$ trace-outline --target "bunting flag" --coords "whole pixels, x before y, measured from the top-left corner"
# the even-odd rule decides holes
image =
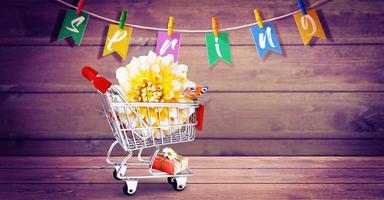
[[[132,28],[130,27],[123,26],[122,30],[119,25],[111,24],[110,24],[107,36],[103,53],[103,57],[104,56],[108,55],[114,52],[118,53],[123,59],[124,60],[126,59],[130,41],[132,32]]]
[[[260,58],[264,57],[268,51],[273,51],[277,53],[282,54],[282,51],[279,42],[277,34],[274,27],[272,23],[263,23],[263,27],[261,28],[257,25],[253,26],[250,28],[254,42],[255,42],[257,51]]]
[[[124,8],[121,13],[119,21],[105,17],[99,15],[86,10],[82,11],[84,6],[84,0],[79,0],[77,6],[57,0],[57,1],[74,9],[67,9],[57,40],[61,40],[70,37],[74,40],[77,45],[80,45],[90,16],[106,21],[119,24],[110,24],[109,27],[103,51],[103,56],[111,54],[115,52],[124,60],[126,60],[133,29],[132,27],[149,30],[157,30],[156,55],[161,56],[172,55],[175,62],[178,62],[181,45],[181,32],[190,33],[206,33],[205,36],[209,67],[211,67],[221,59],[228,64],[232,64],[232,59],[230,49],[230,44],[228,32],[221,32],[225,31],[235,30],[250,26],[250,30],[259,57],[264,58],[271,51],[279,54],[283,53],[275,27],[271,22],[292,15],[294,19],[304,45],[308,45],[314,36],[327,41],[327,37],[319,18],[317,12],[313,7],[321,5],[321,0],[308,6],[304,5],[304,0],[297,0],[299,10],[291,12],[287,14],[264,20],[262,18],[258,9],[254,9],[255,18],[257,23],[253,24],[249,24],[233,27],[228,27],[224,29],[219,29],[217,19],[214,15],[212,18],[212,33],[208,30],[183,29],[174,31],[174,17],[170,15],[166,32],[164,28],[151,27],[133,24],[129,24],[131,27],[125,26],[127,12]]]
[[[80,45],[84,34],[89,17],[89,14],[85,13],[81,13],[78,15],[76,11],[72,9],[68,9],[65,15],[64,21],[63,22],[58,36],[58,40],[60,40],[64,39],[68,37],[72,37],[76,44]]]
[[[179,33],[173,32],[171,36],[169,36],[167,32],[159,31],[157,35],[156,53],[158,56],[162,56],[173,55],[174,59],[175,62],[179,61],[178,60],[180,46],[180,42],[181,34]]]
[[[228,34],[227,32],[220,32],[218,36],[216,37],[215,38],[214,33],[207,33],[206,36],[206,44],[208,55],[208,60],[210,68],[214,64],[219,60],[223,60],[228,64],[232,64],[232,60],[230,50],[230,46]]]
[[[307,10],[307,14],[305,15],[304,15],[300,12],[294,15],[294,19],[295,21],[300,34],[304,45],[308,45],[311,39],[315,36],[321,39],[327,40],[327,38],[325,34],[322,26],[315,9],[309,9],[311,10]]]

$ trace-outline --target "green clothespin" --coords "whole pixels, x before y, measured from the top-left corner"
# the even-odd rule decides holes
[[[121,13],[119,26],[121,30],[122,28],[123,30],[124,26],[126,19],[127,12],[124,8]]]

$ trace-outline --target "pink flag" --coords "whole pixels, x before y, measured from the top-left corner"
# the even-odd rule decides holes
[[[169,37],[167,32],[159,31],[158,34],[156,48],[156,53],[158,56],[162,56],[173,55],[174,59],[174,62],[177,62],[178,60],[180,45],[180,40],[181,34],[176,32],[173,32],[171,36],[170,35]]]

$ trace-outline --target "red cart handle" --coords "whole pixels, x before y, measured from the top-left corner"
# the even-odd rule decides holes
[[[82,74],[84,78],[85,78],[93,83],[95,88],[102,93],[104,93],[111,87],[112,83],[98,74],[98,73],[96,70],[89,66],[84,66],[81,71]]]
[[[201,104],[200,104],[198,109],[197,107],[197,120],[196,129],[200,131],[204,130],[203,129],[203,121],[205,106]]]

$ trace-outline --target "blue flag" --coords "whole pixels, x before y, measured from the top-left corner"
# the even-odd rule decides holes
[[[282,54],[282,52],[277,35],[277,34],[274,27],[272,23],[264,23],[262,28],[261,29],[258,25],[252,26],[250,29],[253,37],[254,43],[255,41],[257,51],[260,58],[263,58],[269,50],[273,51],[277,53]]]

